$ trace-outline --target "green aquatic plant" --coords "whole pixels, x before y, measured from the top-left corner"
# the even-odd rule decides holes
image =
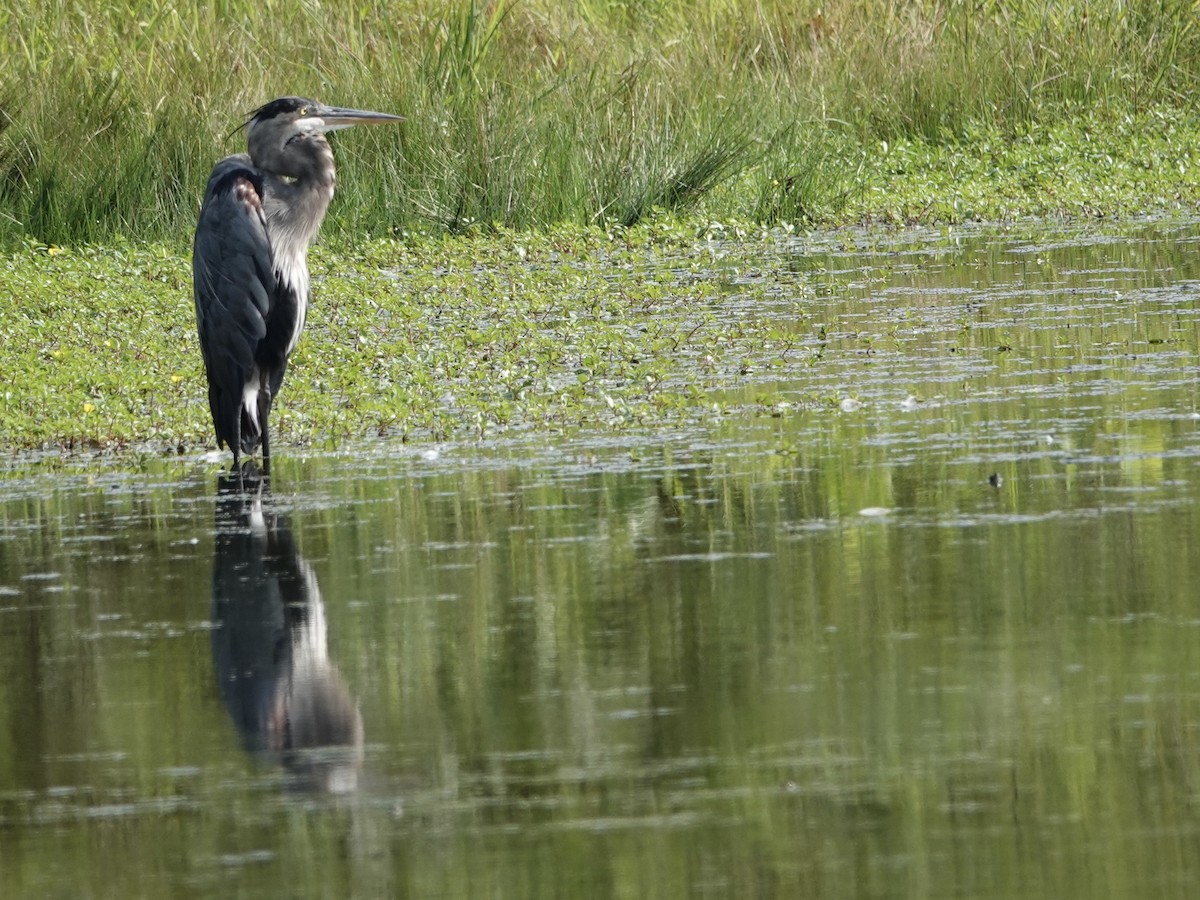
[[[274,423],[283,441],[328,444],[375,434],[441,439],[521,429],[623,428],[632,424],[686,422],[711,412],[707,387],[793,351],[797,338],[780,333],[771,309],[718,316],[731,260],[714,267],[707,244],[661,227],[613,230],[563,228],[540,234],[512,233],[372,242],[351,253],[318,248],[311,255],[315,299],[307,330],[292,359],[292,373]],[[0,429],[9,448],[54,446],[178,448],[212,444],[190,294],[187,255],[160,245],[74,250],[31,243],[0,258],[0,274],[11,289],[0,298],[0,382]],[[812,293],[806,281],[791,279],[796,301]],[[743,305],[750,306],[757,289],[748,287]]]

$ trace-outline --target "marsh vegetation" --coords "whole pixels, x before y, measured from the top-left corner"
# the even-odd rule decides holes
[[[0,238],[65,243],[131,238],[181,241],[194,222],[197,198],[215,156],[241,147],[231,130],[268,95],[295,93],[403,113],[410,121],[397,133],[359,136],[339,147],[345,195],[334,210],[333,231],[382,236],[500,226],[524,230],[562,223],[632,225],[659,211],[767,223],[989,219],[1031,213],[1107,213],[1187,203],[1196,179],[1193,89],[1200,71],[1200,36],[1191,3],[1176,0],[1142,3],[1024,0],[1015,3],[881,0],[786,3],[779,0],[641,0],[637,2],[370,2],[346,6],[237,0],[192,7],[112,0],[84,5],[45,1],[0,9]]]

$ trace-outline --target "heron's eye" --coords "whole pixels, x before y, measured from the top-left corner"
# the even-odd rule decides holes
[[[307,117],[310,112],[310,107],[306,106],[302,106],[299,111],[299,116],[303,117]]]

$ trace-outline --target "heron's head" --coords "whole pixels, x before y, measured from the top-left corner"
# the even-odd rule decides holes
[[[314,100],[298,97],[283,97],[271,101],[252,112],[246,123],[248,148],[252,159],[259,165],[284,175],[293,176],[301,173],[288,161],[305,162],[325,143],[323,135],[328,132],[362,124],[383,124],[402,121],[402,117],[384,113],[324,105]]]

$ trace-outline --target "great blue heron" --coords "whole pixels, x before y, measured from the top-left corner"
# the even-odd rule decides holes
[[[230,446],[237,469],[241,453],[252,454],[261,442],[264,472],[270,474],[269,414],[305,322],[310,287],[306,256],[334,193],[335,166],[325,133],[354,125],[399,122],[401,117],[383,113],[326,106],[309,99],[283,96],[254,111],[246,123],[248,154],[234,154],[217,163],[209,178],[194,240],[193,279],[198,332],[207,375],[209,403],[218,444]]]

